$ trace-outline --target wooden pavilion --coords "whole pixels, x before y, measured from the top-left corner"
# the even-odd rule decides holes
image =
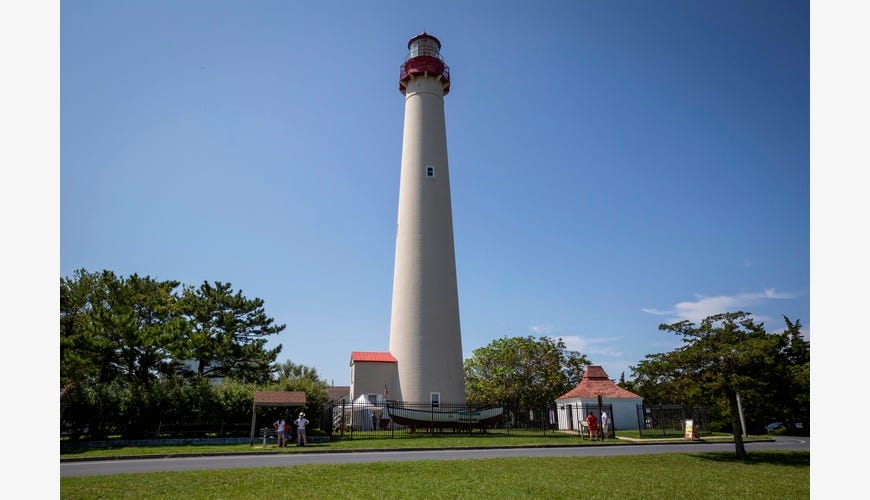
[[[250,441],[253,446],[256,429],[257,410],[261,407],[274,407],[303,408],[307,403],[305,391],[256,391],[254,395]]]

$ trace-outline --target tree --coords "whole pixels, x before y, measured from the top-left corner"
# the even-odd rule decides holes
[[[307,366],[302,364],[296,364],[291,360],[287,360],[279,365],[276,365],[275,370],[278,381],[302,378],[310,379],[315,382],[324,384],[325,387],[327,383],[318,376],[316,368]]]
[[[257,386],[244,382],[257,382],[261,386],[272,386],[273,363],[280,349],[265,349],[266,336],[285,329],[264,314],[262,299],[246,299],[241,292],[233,292],[230,285],[204,283],[198,290],[187,286],[179,297],[179,281],[162,281],[135,274],[125,278],[107,270],[95,274],[82,269],[60,280],[60,385],[76,381],[68,393],[62,426],[77,436],[86,431],[93,438],[119,433],[128,437],[141,436],[159,427],[160,423],[203,422],[213,419],[239,418],[240,412],[250,414],[250,401]],[[316,371],[309,369],[298,381],[315,404],[326,398],[325,384],[317,381]],[[231,377],[235,379],[217,398],[213,393],[210,377]],[[196,369],[189,373],[184,372],[182,361],[196,360]]]
[[[195,363],[194,373],[198,376],[212,378],[235,377],[242,381],[263,382],[270,380],[271,366],[280,352],[282,345],[270,350],[265,348],[267,336],[280,333],[287,325],[277,325],[265,314],[262,298],[247,299],[240,290],[234,294],[230,283],[217,282],[213,285],[206,281],[198,287],[185,287],[179,302],[179,309],[188,322],[188,329],[179,356]]]
[[[550,403],[576,385],[582,377],[583,369],[589,362],[585,355],[567,349],[562,339],[554,340],[548,337],[542,337],[538,340],[530,336],[495,339],[485,347],[474,350],[472,357],[465,361],[465,380],[467,400],[472,403],[481,404],[498,402],[513,410],[523,407],[540,408]]]
[[[780,373],[771,381],[764,414],[765,422],[782,421],[791,432],[808,433],[810,410],[810,343],[802,338],[800,320],[793,322],[785,316],[786,329],[779,335],[780,341],[780,350],[778,354],[777,367]],[[799,422],[802,428],[796,427]]]
[[[160,281],[134,274],[126,278],[117,276],[113,272],[89,273],[83,269],[76,272],[73,278],[62,279],[60,290],[61,375],[64,380],[79,380],[90,377],[100,382],[107,382],[119,377],[145,383],[161,374],[171,374],[170,350],[183,328],[184,321],[176,314],[174,290],[180,285],[177,281]]]
[[[636,387],[637,383],[633,380],[626,381],[625,376],[624,370],[621,374],[619,382],[617,384],[618,386],[631,392],[636,393],[637,391]]]
[[[311,421],[318,425],[324,407],[328,401],[327,382],[318,376],[316,368],[294,363],[291,359],[275,366],[276,380],[273,386],[273,390],[296,391],[306,392],[306,412]]]
[[[786,338],[794,335],[793,329],[786,334],[771,334],[765,331],[763,323],[756,323],[749,313],[739,311],[708,316],[698,325],[688,321],[660,325],[658,329],[682,336],[683,346],[671,352],[648,355],[634,370],[636,387],[646,399],[651,392],[659,402],[676,402],[696,403],[714,400],[724,401],[730,417],[736,456],[742,460],[746,455],[742,439],[743,431],[739,417],[737,396],[747,396],[756,401],[777,393],[776,387],[783,374],[782,365],[786,352],[795,352],[795,357],[800,358],[802,344],[796,343],[793,350]]]
[[[268,382],[271,378],[272,364],[282,348],[265,349],[266,338],[286,328],[265,315],[261,298],[247,299],[241,291],[233,292],[230,284],[204,282],[199,288],[184,287],[180,298],[177,292],[179,281],[160,281],[134,274],[126,278],[107,270],[92,274],[81,268],[70,278],[60,279],[60,296],[61,384],[74,380],[90,379],[99,382],[109,382],[119,377],[144,383],[162,376],[170,377],[177,373],[207,378],[236,377],[243,381]],[[189,374],[182,366],[182,362],[191,360],[197,364]]]
[[[88,378],[101,379],[101,370],[100,355],[87,332],[90,322],[91,303],[101,301],[95,296],[101,288],[101,275],[97,273],[88,273],[84,268],[74,272],[73,277],[60,279],[60,372],[62,384],[72,381],[80,381]]]

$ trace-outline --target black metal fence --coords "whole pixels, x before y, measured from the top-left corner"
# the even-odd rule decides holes
[[[343,401],[333,402],[325,406],[320,425],[321,429],[334,439],[394,438],[409,437],[421,434],[453,434],[458,433],[500,435],[533,435],[572,436],[558,430],[558,423],[555,406],[547,406],[539,408],[510,408],[498,405],[475,405],[448,403],[443,402],[434,407],[431,403],[411,403],[390,400],[376,403]]]
[[[592,434],[588,427],[587,422],[588,416],[591,414],[595,416],[598,431],[596,437],[604,437],[605,435],[601,420],[602,412],[606,412],[609,417],[607,423],[606,436],[611,438],[616,437],[616,431],[614,425],[614,413],[612,404],[587,404],[582,405],[576,404],[566,404],[561,409],[564,413],[564,420],[568,428],[574,430],[579,433],[581,437],[586,437],[593,438]]]
[[[686,429],[686,422],[691,419],[693,430],[699,435],[712,435],[709,416],[706,407],[686,407],[682,405],[649,405],[641,403],[637,405],[637,409],[639,432],[641,437],[673,437],[677,436],[684,437]]]

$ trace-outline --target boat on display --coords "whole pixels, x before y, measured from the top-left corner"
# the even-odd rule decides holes
[[[468,410],[417,409],[393,406],[387,406],[387,411],[391,419],[400,425],[424,427],[461,427],[491,425],[497,423],[503,413],[503,407],[495,407],[482,409]]]

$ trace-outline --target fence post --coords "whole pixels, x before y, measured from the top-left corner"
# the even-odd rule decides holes
[[[608,431],[610,437],[616,438],[616,430],[615,432],[616,427],[614,417],[613,405],[612,403],[608,405],[608,414],[609,418],[608,419],[611,430]]]
[[[660,416],[659,421],[660,419],[661,423],[662,436],[666,436],[667,431],[666,430],[666,425],[664,415],[664,408],[660,408],[659,410],[660,412]]]

